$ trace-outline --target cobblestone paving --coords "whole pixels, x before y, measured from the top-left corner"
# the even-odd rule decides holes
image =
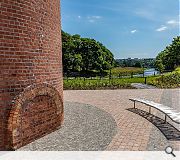
[[[107,112],[111,114],[114,118],[117,124],[118,130],[117,128],[117,133],[109,145],[105,150],[131,150],[135,151],[154,150],[162,150],[168,145],[173,146],[176,150],[180,150],[180,145],[179,141],[167,141],[163,134],[152,124],[148,121],[142,117],[127,110],[128,108],[132,108],[133,104],[127,99],[136,97],[141,98],[145,98],[149,100],[152,100],[158,103],[169,103],[169,99],[173,99],[172,100],[171,106],[179,109],[178,100],[179,100],[177,94],[179,94],[179,90],[169,90],[169,94],[165,94],[164,90],[160,89],[145,89],[141,90],[137,89],[138,90],[105,90],[97,91],[99,90],[91,91],[64,91],[64,96],[66,101],[69,101],[90,104],[96,106],[101,109],[103,109]],[[163,119],[164,115],[160,113],[156,110],[152,108],[152,113],[158,116]],[[148,108],[139,103],[138,108],[148,112]],[[172,93],[173,97],[169,97]],[[180,127],[176,125],[176,127]],[[176,124],[171,123],[174,125]]]
[[[37,140],[19,149],[19,151],[80,151],[78,150],[87,151],[98,151],[105,150],[112,140],[112,139],[117,132],[117,127],[116,123],[111,115],[103,110],[100,109],[91,105],[83,104],[72,102],[65,102],[64,106],[65,112],[65,116],[64,123],[62,127],[56,131]]]

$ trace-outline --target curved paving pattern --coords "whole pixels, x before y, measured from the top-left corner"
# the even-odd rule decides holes
[[[89,90],[84,91],[80,90],[72,91],[64,91],[65,100],[83,103],[90,104],[96,106],[101,109],[102,109],[111,114],[114,118],[117,124],[117,133],[111,142],[105,150],[118,150],[125,151],[123,150],[138,151],[145,151],[150,150],[154,151],[158,150],[164,150],[167,145],[171,145],[175,150],[180,150],[180,145],[179,141],[170,141],[166,140],[165,136],[151,123],[147,120],[142,117],[127,110],[129,108],[133,108],[133,103],[128,100],[130,98],[144,98],[158,103],[162,103],[162,99],[164,99],[163,104],[167,105],[165,104],[172,98],[168,98],[163,89],[137,89],[135,90],[128,89],[124,90],[95,90],[87,91]],[[173,104],[172,105],[173,108],[179,107],[178,98],[179,89],[167,90],[173,94],[172,99]],[[152,109],[153,115],[158,115],[158,117],[164,119],[164,114],[161,113],[154,109]],[[148,108],[143,106],[143,104],[138,104],[138,108],[148,112]],[[174,123],[168,119],[167,121],[176,127]]]
[[[141,116],[126,110],[133,107],[133,103],[129,101],[129,98],[143,98],[167,105],[171,99],[171,107],[178,109],[179,107],[179,89],[168,90],[158,89],[130,89],[128,90],[84,90],[64,91],[65,101],[72,101],[65,104],[65,122],[63,128],[25,147],[21,148],[21,150],[91,150],[116,150],[145,151],[150,150],[155,151],[164,150],[167,145],[171,145],[176,150],[180,150],[180,145],[179,141],[168,141],[165,136],[151,123]],[[152,108],[153,115],[158,115],[159,118],[163,119],[165,115]],[[148,113],[148,108],[143,106],[143,104],[138,104],[138,108]],[[167,121],[178,129],[179,127],[169,120]],[[88,105],[82,105],[84,104],[90,104]],[[79,103],[72,103],[77,102]]]
[[[96,151],[105,150],[112,140],[112,139],[115,135],[117,131],[117,126],[115,121],[111,115],[103,110],[100,109],[91,105],[82,104],[80,103],[66,102],[64,107],[65,111],[65,116],[64,125],[58,130],[40,139],[33,142],[32,143],[21,148],[18,150],[24,150],[26,151],[30,150],[32,151],[37,150],[56,151],[64,151],[62,150],[73,151],[81,150],[84,151]]]

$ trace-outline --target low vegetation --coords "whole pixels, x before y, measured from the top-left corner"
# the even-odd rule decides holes
[[[134,78],[125,78],[107,79],[108,78],[104,79],[86,79],[84,78],[64,79],[64,89],[79,90],[89,90],[106,89],[132,89],[131,83],[145,83],[145,78],[141,77],[136,77]],[[148,77],[146,82],[151,81],[156,77]]]
[[[155,79],[152,79],[150,82],[149,80],[149,84],[151,84],[157,86],[159,88],[179,88],[180,86],[180,68],[179,66],[176,70],[171,73],[169,73],[162,75]]]
[[[116,67],[118,68],[114,68],[110,71],[111,70],[106,70],[106,75],[105,73],[104,77],[99,76],[86,78],[84,77],[66,77],[64,80],[64,89],[79,90],[87,90],[106,89],[128,89],[133,88],[131,85],[131,83],[145,83],[145,78],[141,77],[136,77],[132,78],[133,76],[134,75],[143,73],[143,69],[142,68],[128,67]],[[153,79],[149,77],[148,80],[149,80]]]

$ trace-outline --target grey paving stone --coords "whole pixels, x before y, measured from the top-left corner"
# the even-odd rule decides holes
[[[65,118],[63,126],[58,130],[46,136],[27,145],[19,149],[21,151],[32,151],[37,150],[44,151],[80,151],[78,150],[87,151],[96,151],[105,150],[108,145],[111,141],[117,131],[117,126],[115,121],[111,115],[103,110],[100,109],[94,106],[84,104],[69,102],[65,102]]]

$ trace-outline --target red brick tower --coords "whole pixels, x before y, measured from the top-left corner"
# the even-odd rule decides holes
[[[63,94],[62,63],[61,40],[60,9],[60,0],[0,0],[0,150],[16,149],[37,139],[57,129],[61,125],[63,118]]]

